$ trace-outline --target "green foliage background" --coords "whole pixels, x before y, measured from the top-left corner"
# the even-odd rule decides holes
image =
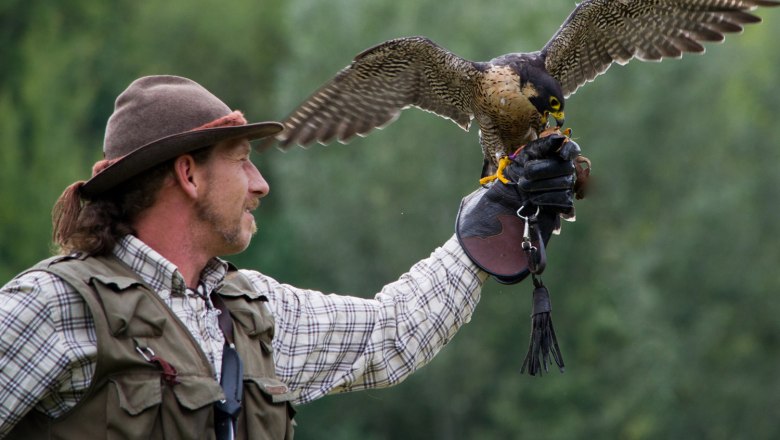
[[[553,295],[555,320],[568,372],[536,378],[518,374],[527,344],[531,289],[527,284],[508,287],[489,282],[474,318],[434,362],[396,388],[329,397],[299,408],[298,439],[311,439],[704,438],[709,439],[780,438],[780,324],[779,225],[780,213],[779,135],[774,123],[780,111],[777,75],[780,70],[780,9],[759,12],[766,21],[721,45],[709,45],[706,56],[685,56],[683,60],[614,67],[567,101],[567,122],[594,165],[595,184],[588,198],[578,203],[578,216],[551,245],[545,279]],[[167,73],[192,77],[254,120],[279,119],[363,49],[392,37],[424,34],[467,59],[486,60],[505,52],[537,50],[548,39],[573,7],[568,1],[305,0],[265,1],[170,0],[166,2],[71,0],[0,1],[0,273],[4,281],[50,253],[50,208],[66,184],[87,177],[92,163],[100,158],[103,129],[116,95],[139,75]],[[466,134],[448,121],[411,109],[394,124],[352,144],[270,152],[255,158],[273,190],[258,213],[259,234],[249,251],[233,259],[291,284],[369,297],[450,236],[459,199],[474,189],[481,165],[476,130]]]

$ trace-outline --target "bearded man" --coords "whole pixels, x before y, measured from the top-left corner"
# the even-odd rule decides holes
[[[483,282],[492,273],[490,265],[466,253],[455,235],[371,299],[326,294],[281,283],[257,271],[237,268],[219,257],[246,250],[256,229],[253,214],[270,187],[251,160],[251,141],[273,135],[283,128],[278,122],[250,123],[195,81],[175,76],[151,76],[138,79],[119,95],[105,130],[104,159],[94,165],[92,178],[68,186],[54,208],[54,242],[62,252],[18,275],[0,290],[0,437],[38,439],[132,438],[136,439],[293,438],[293,405],[334,393],[395,385],[432,359],[474,312]],[[480,213],[460,212],[473,236],[504,240],[495,216],[533,203],[553,217],[572,211],[572,154],[542,149],[534,161],[537,177],[525,173],[523,160],[511,165],[507,174],[522,178],[524,184],[498,185],[476,193]],[[517,282],[529,272],[521,266],[512,277],[502,272],[501,282]],[[553,220],[541,226],[546,238],[555,226]]]

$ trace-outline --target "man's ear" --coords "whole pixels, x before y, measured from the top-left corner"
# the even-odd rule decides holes
[[[193,198],[197,198],[200,183],[199,179],[198,166],[195,162],[194,158],[189,154],[185,154],[176,158],[173,166],[175,183],[187,194]]]

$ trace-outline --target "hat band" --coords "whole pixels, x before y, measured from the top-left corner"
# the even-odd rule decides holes
[[[242,111],[235,110],[227,115],[216,119],[192,130],[193,131],[212,128],[246,125],[247,121],[244,117]]]

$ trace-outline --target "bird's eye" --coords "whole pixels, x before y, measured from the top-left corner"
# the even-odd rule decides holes
[[[557,111],[560,110],[561,104],[559,100],[555,97],[551,97],[550,96],[549,101],[550,106],[553,111]]]

